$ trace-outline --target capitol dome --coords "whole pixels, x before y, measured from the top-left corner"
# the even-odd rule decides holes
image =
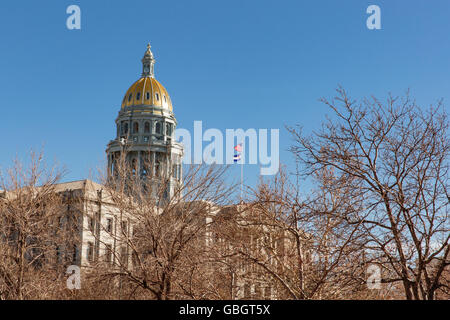
[[[150,106],[164,108],[173,111],[171,99],[167,91],[161,83],[154,78],[154,66],[155,60],[150,49],[150,44],[147,45],[147,50],[142,60],[143,68],[142,77],[132,84],[123,98],[121,108],[137,106]]]
[[[147,76],[139,79],[134,83],[130,87],[127,91],[123,99],[122,104],[122,109],[126,107],[137,106],[154,106],[168,109],[173,112],[172,105],[170,97],[167,91],[159,81],[152,77]]]

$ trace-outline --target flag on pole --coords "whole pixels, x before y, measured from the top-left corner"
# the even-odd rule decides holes
[[[240,143],[234,147],[234,149],[236,152],[234,156],[234,163],[236,163],[241,160],[241,154],[243,150],[243,143]],[[242,201],[243,195],[243,171],[244,163],[245,162],[241,161],[241,175],[240,194],[240,198]]]

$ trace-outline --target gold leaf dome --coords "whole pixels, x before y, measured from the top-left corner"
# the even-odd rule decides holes
[[[123,99],[122,104],[122,109],[126,107],[137,106],[154,106],[168,109],[173,112],[172,103],[170,97],[167,91],[161,83],[154,78],[150,76],[144,76],[133,83],[127,91]]]
[[[141,61],[143,70],[141,78],[134,82],[127,91],[122,102],[122,109],[126,107],[141,106],[150,106],[164,108],[173,112],[172,103],[169,95],[167,91],[160,82],[157,81],[154,77],[154,65],[156,61],[150,49],[152,47],[148,43],[147,49]]]

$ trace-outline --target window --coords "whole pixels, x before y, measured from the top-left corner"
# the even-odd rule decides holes
[[[148,136],[144,136],[143,138],[144,142],[148,142],[149,141],[149,137]]]
[[[132,174],[135,175],[137,170],[137,161],[138,160],[134,159],[132,161]]]
[[[139,91],[136,95],[136,100],[139,100],[140,98],[140,93]]]
[[[73,249],[72,262],[76,263],[78,260],[78,247],[79,246],[75,245],[74,244]]]
[[[160,122],[156,122],[156,127],[155,125],[156,133],[158,134],[162,134],[162,129],[161,124]]]
[[[128,98],[129,103],[130,102],[132,98],[132,95],[131,92]]]
[[[148,92],[146,92],[146,99],[149,100],[150,98],[150,93]]]
[[[128,123],[124,123],[124,131],[123,129],[125,135],[126,134],[128,133]]]
[[[121,224],[122,231],[126,234],[128,230],[127,221],[122,221]]]
[[[145,122],[144,127],[144,131],[145,133],[149,133],[150,131],[150,124],[149,122]]]
[[[160,175],[160,162],[161,161],[157,160],[155,162],[155,174],[158,178]]]
[[[88,242],[87,253],[87,258],[89,262],[93,262],[94,247],[92,242]]]
[[[133,137],[133,142],[138,142],[138,137],[136,136]]]
[[[128,265],[127,248],[125,247],[121,247],[120,255],[121,265],[123,267],[127,267]]]
[[[61,249],[58,245],[56,248],[56,254],[57,262],[60,263],[62,259],[62,254]]]
[[[159,101],[159,94],[157,93],[154,95],[156,96],[156,100]]]
[[[112,260],[112,246],[109,244],[105,244],[105,261],[107,264],[111,264]]]
[[[164,102],[168,102],[166,100],[166,96],[164,95],[163,94]]]
[[[133,125],[133,133],[138,133],[139,131],[139,124],[138,122],[134,122]]]
[[[133,267],[138,265],[138,256],[136,252],[134,250],[132,253],[132,265]]]
[[[166,135],[170,137],[172,134],[172,124],[168,123],[166,125]]]
[[[113,219],[111,218],[107,218],[106,221],[106,230],[108,233],[112,233],[113,229]]]
[[[94,217],[88,216],[88,227],[91,232],[94,232],[95,222],[93,218]]]

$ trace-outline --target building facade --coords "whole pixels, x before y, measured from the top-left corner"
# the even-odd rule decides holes
[[[75,181],[52,185],[52,192],[61,196],[62,201],[56,202],[57,210],[55,229],[65,230],[65,237],[52,240],[51,262],[64,269],[73,265],[79,266],[85,272],[99,270],[132,272],[136,268],[136,256],[144,259],[152,253],[141,242],[137,241],[139,248],[131,248],[130,243],[142,234],[149,238],[147,232],[139,232],[143,220],[139,226],[140,209],[153,217],[163,217],[158,202],[146,202],[147,206],[141,204],[132,194],[116,192],[113,182],[130,179],[130,175],[142,180],[145,187],[149,185],[156,191],[161,184],[166,189],[162,197],[177,203],[172,209],[167,229],[171,230],[171,224],[184,215],[188,217],[182,230],[192,229],[199,230],[197,256],[206,267],[201,271],[211,276],[206,280],[219,288],[223,283],[229,291],[227,297],[234,299],[274,299],[283,293],[266,274],[264,269],[251,262],[254,257],[267,260],[267,267],[282,268],[284,252],[288,250],[290,242],[286,240],[286,236],[262,228],[237,226],[235,217],[247,210],[241,205],[224,208],[214,203],[199,199],[187,201],[184,197],[177,198],[182,182],[182,168],[183,146],[175,140],[176,121],[170,96],[161,83],[156,80],[154,70],[155,60],[149,44],[142,60],[142,73],[140,78],[132,84],[126,92],[116,119],[116,136],[107,144],[107,180],[113,184],[102,185],[89,180]],[[262,240],[277,246],[269,253],[261,247]],[[217,254],[217,263],[211,264],[204,252]],[[5,192],[0,194],[0,201],[8,196]],[[145,254],[138,255],[142,247],[146,250]],[[9,198],[20,197],[11,192]],[[30,260],[36,259],[31,251]],[[222,255],[230,256],[222,261]],[[128,170],[123,174],[123,165]],[[155,194],[155,199],[162,195]],[[133,206],[138,208],[133,212]]]

